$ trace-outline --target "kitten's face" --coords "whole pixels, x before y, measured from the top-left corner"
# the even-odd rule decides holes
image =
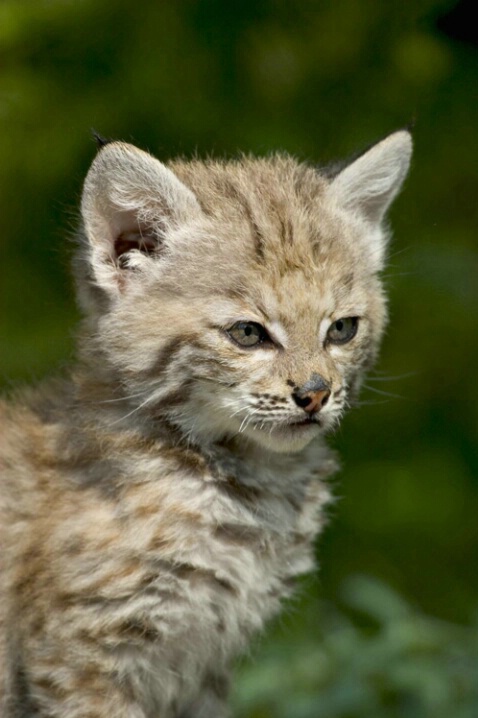
[[[109,294],[108,309],[98,317],[98,336],[105,364],[110,366],[130,401],[124,420],[146,416],[159,422],[166,420],[194,442],[214,441],[229,437],[244,437],[272,451],[299,451],[321,432],[334,427],[356,391],[365,368],[373,361],[385,321],[385,303],[377,274],[383,254],[383,237],[378,227],[340,206],[328,180],[289,159],[245,160],[235,165],[190,163],[172,165],[175,179],[187,194],[180,197],[185,207],[181,221],[160,231],[145,212],[135,218],[139,229],[113,227],[116,257],[110,255],[110,275],[103,274],[103,285],[119,287]],[[96,275],[105,269],[97,260]]]
[[[172,402],[168,408],[168,398],[160,400],[161,411],[166,410],[187,434],[216,439],[225,435],[242,435],[274,451],[296,451],[301,449],[319,433],[335,426],[357,389],[364,367],[372,360],[381,332],[384,316],[384,306],[378,286],[372,287],[368,277],[368,298],[360,285],[351,288],[343,298],[334,297],[333,284],[340,272],[329,269],[310,278],[297,271],[283,277],[277,287],[266,282],[260,287],[261,276],[256,277],[257,285],[244,300],[213,298],[205,301],[200,312],[189,306],[195,327],[169,343]],[[181,389],[179,400],[176,394],[179,381]],[[350,278],[350,274],[343,275],[343,284]],[[330,270],[334,279],[326,276]]]

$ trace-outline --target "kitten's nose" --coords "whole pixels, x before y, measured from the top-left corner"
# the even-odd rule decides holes
[[[306,382],[303,386],[294,390],[292,396],[296,404],[310,414],[318,412],[327,403],[331,392],[328,384],[319,374],[313,374],[310,380]]]

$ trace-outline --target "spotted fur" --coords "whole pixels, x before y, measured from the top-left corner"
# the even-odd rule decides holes
[[[398,191],[408,168],[411,144],[407,131],[391,135],[332,178],[287,156],[229,162],[173,162],[168,166],[129,145],[114,142],[102,145],[84,184],[79,255],[75,262],[80,303],[84,311],[77,364],[68,379],[55,381],[0,404],[1,531],[0,636],[0,714],[5,718],[225,718],[230,663],[292,591],[296,577],[313,567],[313,541],[324,525],[324,508],[330,499],[326,479],[337,467],[321,435],[336,425],[375,357],[387,314],[379,276],[385,253],[384,213]],[[229,330],[239,321],[263,326],[268,338],[252,348],[238,345]],[[357,336],[341,345],[329,341],[331,324],[345,317],[359,317]],[[308,394],[322,392],[312,412]]]

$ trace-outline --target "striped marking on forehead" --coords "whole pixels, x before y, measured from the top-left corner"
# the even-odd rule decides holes
[[[251,204],[248,199],[240,189],[234,183],[229,177],[221,182],[222,189],[225,195],[239,205],[249,224],[257,258],[262,262],[264,261],[264,251],[265,243],[263,234],[255,217],[253,211]]]
[[[268,199],[270,207],[277,221],[279,230],[278,234],[280,242],[284,246],[289,246],[293,244],[294,236],[293,225],[292,220],[288,213],[289,208],[284,198],[280,199],[272,195]]]
[[[332,289],[334,297],[335,303],[338,305],[343,302],[347,300],[351,293],[354,287],[355,281],[355,274],[352,270],[340,278],[340,281],[335,284]]]

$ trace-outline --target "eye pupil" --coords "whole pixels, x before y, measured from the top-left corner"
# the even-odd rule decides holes
[[[253,322],[237,322],[227,330],[227,333],[231,339],[233,339],[235,343],[243,347],[252,347],[261,344],[270,340],[266,330],[260,324]]]
[[[345,317],[335,321],[330,327],[327,334],[327,338],[328,342],[336,345],[345,344],[351,341],[357,332],[359,320],[359,317]]]

